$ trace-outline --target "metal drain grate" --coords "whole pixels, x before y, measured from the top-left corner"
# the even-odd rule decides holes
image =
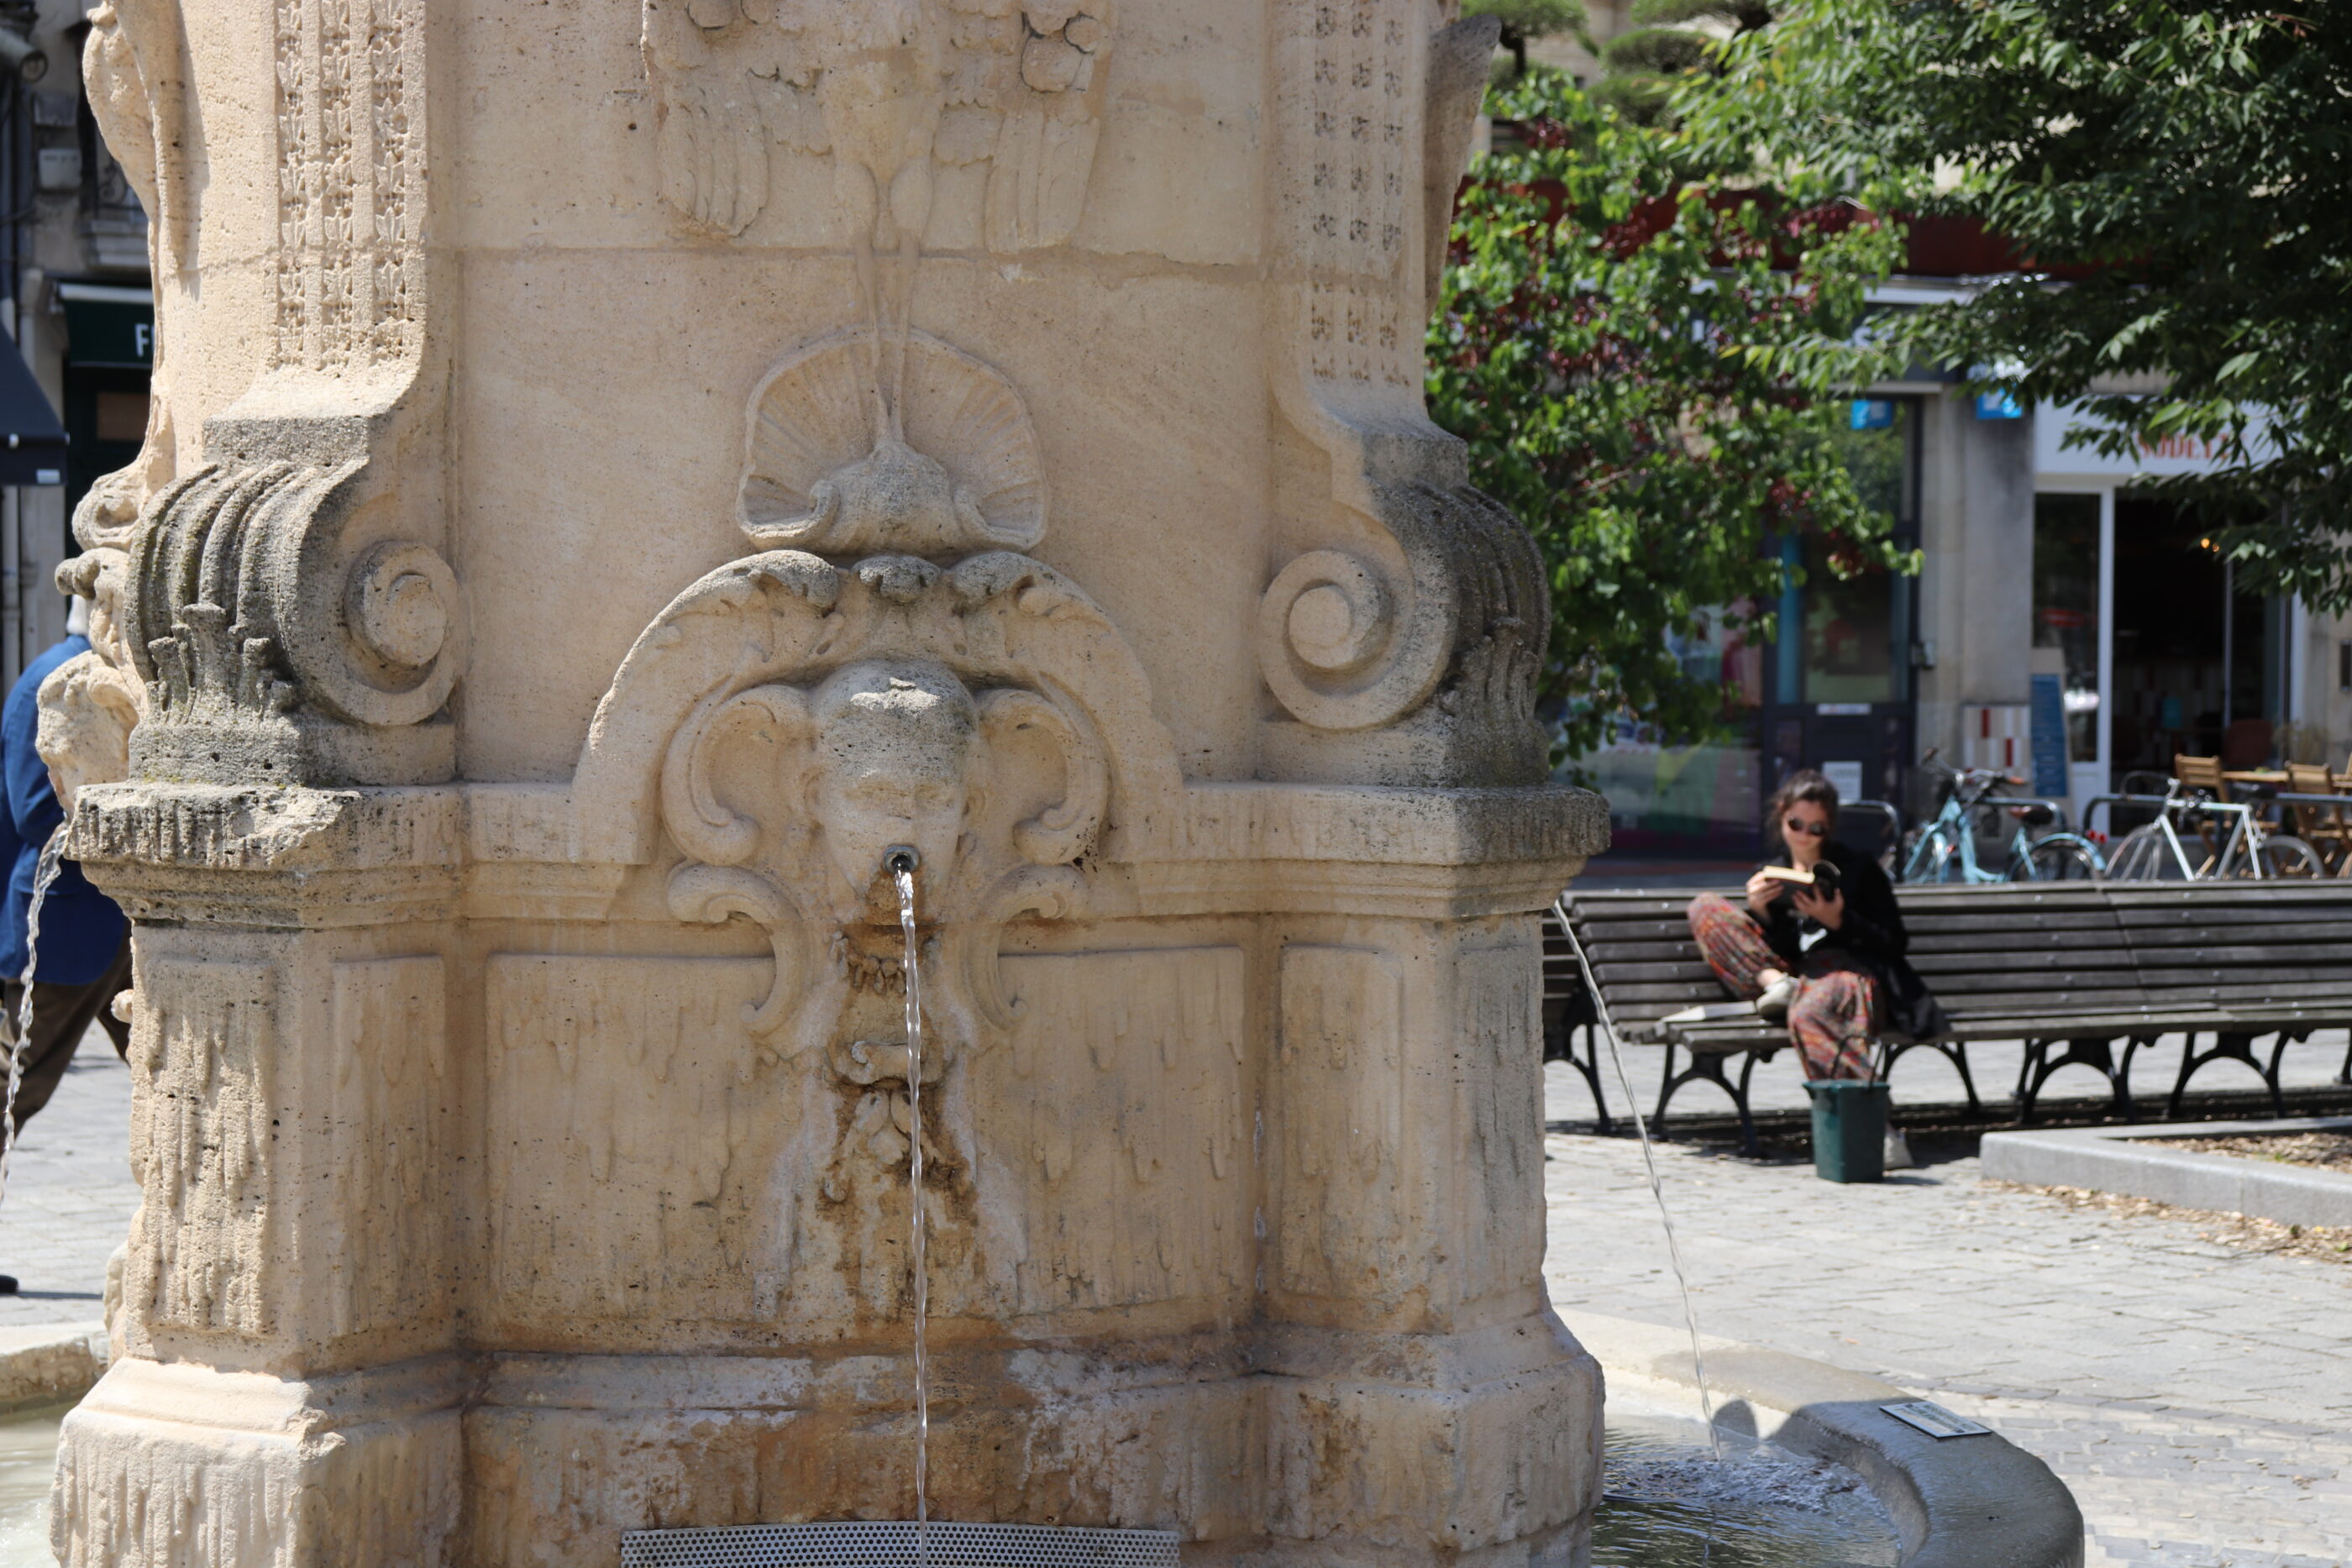
[[[916,1525],[910,1521],[838,1521],[633,1531],[622,1535],[621,1568],[910,1568],[917,1563]],[[932,1568],[1177,1568],[1179,1537],[1174,1531],[934,1521],[924,1528],[922,1562]]]

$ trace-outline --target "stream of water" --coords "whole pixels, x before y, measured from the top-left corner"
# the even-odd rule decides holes
[[[913,1298],[912,1380],[915,1423],[916,1559],[919,1565],[926,1563],[928,1514],[927,1218],[923,1196],[924,1130],[922,1109],[923,1046],[919,953],[916,908],[915,861],[910,852],[894,852],[888,861],[898,892],[904,951],[905,1026],[908,1033],[910,1160],[910,1261]]]
[[[40,919],[46,898],[61,868],[65,833],[61,825],[49,837],[41,852],[28,905],[26,936],[27,957],[22,978],[22,988],[8,1059],[5,1102],[0,1103],[0,1200],[5,1200],[10,1163],[16,1140],[16,1107],[22,1082],[26,1056],[29,1047],[35,1000],[35,981]]]
[[[1578,961],[1583,982],[1592,1000],[1601,1033],[1606,1037],[1616,1076],[1634,1122],[1653,1197],[1659,1212],[1672,1270],[1677,1282],[1694,1360],[1694,1371],[1710,1448],[1718,1460],[1722,1458],[1721,1439],[1715,1428],[1701,1336],[1696,1319],[1694,1300],[1659,1174],[1646,1122],[1631,1085],[1618,1035],[1581,944],[1577,938],[1563,901],[1555,903],[1553,912]]]

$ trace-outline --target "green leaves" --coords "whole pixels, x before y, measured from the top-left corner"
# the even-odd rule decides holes
[[[2122,456],[2168,440],[2212,444],[2223,457],[2219,473],[2162,483],[2206,507],[2249,587],[2296,592],[2320,608],[2352,609],[2352,0],[2307,0],[2290,9],[2242,0],[1797,0],[1780,26],[1729,46],[1720,89],[1690,89],[1675,104],[1697,149],[1724,166],[1803,167],[1844,181],[1872,210],[1969,218],[2011,241],[2034,275],[1910,317],[1895,334],[1921,360],[2019,367],[1997,382],[2028,402],[2078,400],[2115,424],[2089,444]],[[2163,390],[2130,398],[2103,392],[2121,379]]]
[[[1537,69],[1492,95],[1493,114],[1517,129],[1514,146],[1478,163],[1456,223],[1442,307],[1431,329],[1429,394],[1433,416],[1470,443],[1474,481],[1527,521],[1552,567],[1555,625],[1545,695],[1573,757],[1596,746],[1618,714],[1630,709],[1680,741],[1720,732],[1730,695],[1720,681],[1685,669],[1667,640],[1697,634],[1706,618],[1766,637],[1785,570],[1774,540],[1788,532],[1820,535],[1846,572],[1909,564],[1887,539],[1892,518],[1865,503],[1843,459],[1843,387],[1869,381],[1879,351],[1854,344],[1871,284],[1885,276],[1900,247],[1896,233],[1810,183],[1773,191],[1694,174],[1685,141],[1627,120],[1546,70]]]

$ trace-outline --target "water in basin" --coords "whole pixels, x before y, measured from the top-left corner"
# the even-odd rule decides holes
[[[0,1568],[56,1568],[48,1540],[47,1506],[61,1420],[68,1406],[60,1406],[0,1419]]]
[[[1900,1538],[1891,1520],[1853,1472],[1759,1444],[1726,1438],[1720,1465],[1710,1455],[1703,1427],[1697,1422],[1612,1413],[1606,1433],[1604,1500],[1595,1516],[1593,1568],[1895,1568]]]

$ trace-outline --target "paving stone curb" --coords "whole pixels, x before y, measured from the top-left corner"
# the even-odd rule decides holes
[[[1884,1413],[1881,1405],[1916,1397],[1895,1385],[1793,1354],[1703,1334],[1701,1341],[1717,1426],[1848,1467],[1861,1476],[1895,1521],[1903,1541],[1902,1568],[2082,1568],[2085,1553],[2084,1519],[2071,1493],[2045,1464],[1995,1433],[1938,1441]],[[1562,1314],[1569,1328],[1602,1365],[1612,1398],[1623,1392],[1696,1414],[1696,1385],[1688,1335],[1681,1331],[1579,1311]]]
[[[104,1322],[0,1327],[0,1414],[78,1399],[93,1386],[105,1369],[110,1353]]]
[[[2352,1117],[2314,1117],[1986,1134],[1980,1141],[1980,1169],[1986,1178],[2039,1186],[2063,1186],[2141,1197],[2199,1210],[2237,1213],[2289,1224],[2352,1228],[2352,1175],[2272,1161],[2145,1145],[2148,1139],[2274,1134],[2317,1131],[2352,1133]]]

